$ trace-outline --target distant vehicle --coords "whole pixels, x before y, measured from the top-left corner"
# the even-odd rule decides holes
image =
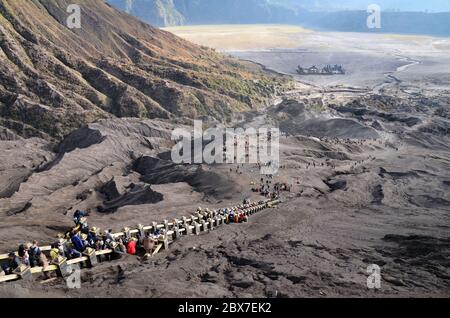
[[[343,75],[345,74],[345,70],[342,65],[335,64],[334,66],[330,65],[327,65],[320,70],[319,68],[314,65],[309,68],[304,68],[299,65],[297,69],[297,73],[301,75]]]

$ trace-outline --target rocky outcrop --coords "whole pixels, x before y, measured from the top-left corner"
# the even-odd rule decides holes
[[[102,205],[97,208],[99,212],[104,213],[111,213],[117,211],[117,209],[123,206],[150,204],[156,203],[161,201],[165,198],[162,194],[152,190],[149,185],[138,185],[133,187],[130,191],[123,194],[114,199],[109,201],[105,201]]]
[[[190,185],[195,191],[200,192],[208,196],[212,196],[216,198],[227,198],[237,191],[235,184],[217,173],[210,171],[206,171],[199,165],[190,165],[176,164],[170,161],[159,159],[154,157],[144,156],[137,159],[133,164],[133,170],[141,174],[141,180],[146,183],[153,184],[164,184],[184,182]]]

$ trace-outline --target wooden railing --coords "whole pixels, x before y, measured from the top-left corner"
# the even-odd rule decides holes
[[[197,212],[188,217],[183,217],[180,219],[175,219],[171,222],[165,220],[160,224],[153,222],[152,225],[146,226],[138,225],[136,229],[125,228],[120,232],[112,234],[113,238],[127,237],[129,238],[138,233],[143,236],[149,231],[154,231],[154,229],[164,229],[164,234],[159,237],[157,245],[153,253],[153,256],[163,248],[168,249],[170,244],[181,237],[191,234],[198,235],[202,232],[206,231],[227,223],[226,217],[218,212],[213,211],[208,213],[204,212]],[[82,257],[68,260],[65,258],[61,257],[50,265],[45,267],[35,267],[21,266],[14,271],[14,274],[0,276],[0,283],[10,281],[21,279],[30,279],[33,274],[54,271],[58,272],[58,276],[66,277],[71,271],[66,269],[72,265],[77,264],[85,264],[90,267],[95,266],[98,261],[97,257],[104,255],[119,253],[118,248],[116,244],[114,248],[96,251],[92,249],[87,248]],[[281,201],[277,200],[267,200],[235,208],[237,211],[242,212],[248,217],[264,209],[275,206]],[[40,248],[42,252],[47,252],[51,250],[51,246],[44,246]],[[0,262],[8,259],[8,254],[2,254],[0,257]]]

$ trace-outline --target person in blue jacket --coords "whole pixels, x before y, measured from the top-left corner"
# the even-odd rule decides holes
[[[80,224],[80,222],[81,218],[86,217],[90,214],[89,213],[84,211],[78,210],[76,210],[73,216],[73,220],[76,225]]]
[[[71,239],[71,241],[73,245],[78,252],[84,252],[85,248],[86,248],[79,234],[72,234]]]

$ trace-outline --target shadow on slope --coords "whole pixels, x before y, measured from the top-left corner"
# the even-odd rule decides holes
[[[176,164],[170,161],[160,159],[152,157],[144,156],[137,159],[133,164],[133,170],[141,174],[141,181],[152,184],[163,184],[185,182],[194,188],[195,191],[203,193],[208,196],[212,196],[218,199],[224,199],[231,198],[232,193],[237,192],[235,184],[216,173],[204,170],[201,166],[195,165],[188,165]]]

